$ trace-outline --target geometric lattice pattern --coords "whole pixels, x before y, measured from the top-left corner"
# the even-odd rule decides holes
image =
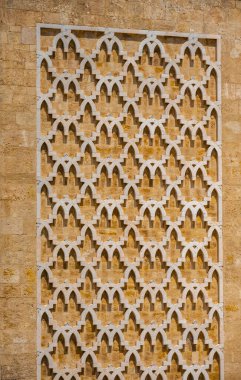
[[[38,111],[38,309],[38,379],[45,380],[110,379],[188,379],[223,379],[222,296],[221,118],[220,63],[219,37],[95,28],[38,25],[38,75],[37,79]]]

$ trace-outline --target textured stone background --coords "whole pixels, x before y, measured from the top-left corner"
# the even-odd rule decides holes
[[[66,0],[1,0],[0,48],[1,64],[0,72],[1,80],[0,177],[0,216],[1,251],[0,260],[0,346],[0,380],[36,380],[36,243],[35,239],[36,203],[35,181],[36,173],[36,97],[35,24],[40,22],[145,29],[222,34],[223,144],[223,201],[224,257],[225,371],[225,380],[240,380],[241,298],[241,279],[240,275],[241,263],[241,212],[241,106],[241,0],[145,0],[72,0],[67,4]]]

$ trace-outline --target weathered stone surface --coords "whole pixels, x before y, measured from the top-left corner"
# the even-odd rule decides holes
[[[25,44],[30,45],[35,44],[36,38],[36,29],[34,28],[22,28],[21,35],[21,40],[22,44]]]
[[[36,78],[35,43],[31,38],[30,43],[22,44],[22,28],[34,28],[37,22],[147,29],[221,34],[222,38],[223,137],[223,203],[224,207],[223,220],[224,252],[224,293],[225,379],[240,380],[240,365],[241,297],[240,288],[241,234],[240,230],[241,218],[239,211],[241,207],[240,187],[241,169],[241,151],[238,141],[241,131],[241,106],[240,97],[241,75],[241,30],[240,25],[241,5],[239,0],[195,0],[189,1],[183,0],[173,1],[155,0],[143,2],[139,0],[141,12],[136,6],[134,1],[115,1],[107,0],[103,2],[61,1],[48,0],[42,1],[33,1],[2,0],[0,12],[1,16],[1,43],[0,54],[1,60],[1,98],[0,183],[2,200],[9,197],[9,204],[1,208],[2,225],[5,217],[9,220],[9,211],[11,207],[15,209],[14,221],[11,228],[2,227],[0,247],[1,251],[0,263],[2,267],[14,270],[24,264],[36,273],[36,236],[35,225],[36,217],[35,208],[36,194],[34,190],[36,147],[36,107],[35,84]],[[6,313],[4,325],[1,318],[0,340],[1,344],[1,380],[36,380],[36,294],[31,295],[24,288],[23,276],[19,277],[18,281],[7,288],[1,276],[0,285],[5,291],[1,292],[0,305],[1,314]],[[14,204],[15,198],[24,197],[27,193],[26,205],[28,209],[26,226],[26,209]],[[15,141],[22,136],[23,146],[27,149],[28,155],[17,149],[11,149],[20,145]],[[34,278],[30,286],[35,293],[36,285]],[[5,149],[6,138],[10,149]],[[19,293],[19,288],[24,290]]]

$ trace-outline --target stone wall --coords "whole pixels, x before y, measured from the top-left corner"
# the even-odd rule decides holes
[[[1,5],[1,121],[0,153],[1,157],[1,221],[0,225],[1,237],[1,302],[0,306],[1,336],[0,380],[32,380],[36,378],[36,214],[36,47],[35,27],[38,22],[97,26],[220,34],[222,38],[222,72],[223,160],[223,186],[224,288],[225,379],[239,379],[241,296],[239,288],[241,262],[239,252],[241,237],[239,232],[241,195],[241,144],[239,140],[241,124],[241,2],[237,0],[185,1],[87,1],[72,1],[68,4],[64,1],[26,1],[2,0]]]

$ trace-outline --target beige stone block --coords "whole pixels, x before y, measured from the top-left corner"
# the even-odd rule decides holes
[[[232,200],[237,200],[241,201],[241,188],[240,188],[236,186],[226,185],[224,186],[223,187],[223,199],[224,203],[226,200],[228,203],[234,201]],[[227,183],[228,181],[228,171],[226,175]]]
[[[236,98],[241,99],[241,84],[239,83],[237,84],[236,85],[235,90]]]
[[[20,32],[9,32],[8,35],[8,43],[11,44],[19,44],[21,36]]]
[[[16,123],[21,126],[28,125],[33,125],[32,116],[31,112],[27,111],[23,112],[17,112],[16,115]]]
[[[10,31],[15,32],[21,32],[21,27],[20,26],[10,25]]]
[[[231,58],[239,58],[241,53],[241,41],[236,39],[234,42],[234,46],[235,45],[233,49],[231,50],[230,54]]]
[[[29,264],[35,265],[36,259],[36,249],[33,245],[34,235],[34,230],[32,235],[23,235],[20,237],[17,235],[5,235],[1,236],[0,242],[1,254],[0,258],[2,259],[2,264],[7,265],[12,265],[15,263],[21,265],[25,260]]]
[[[0,43],[3,44],[7,44],[8,40],[8,35],[6,31],[0,31]]]
[[[21,219],[11,218],[5,218],[0,220],[0,233],[3,234],[8,234],[21,235],[23,232],[23,222]]]
[[[18,285],[7,285],[5,284],[0,286],[0,297],[2,297],[6,299],[14,297],[21,297],[21,288],[18,283]]]
[[[222,96],[225,97],[230,100],[235,100],[236,98],[236,83],[224,83],[223,87],[223,91]]]
[[[31,353],[15,355],[9,355],[9,353],[4,353],[3,355],[3,359],[5,364],[1,368],[1,374],[3,378],[7,380],[11,380],[15,379],[16,373],[18,374],[18,380],[35,380],[36,378],[36,367],[35,369],[36,356],[33,352],[35,350]],[[32,374],[30,377],[30,373]]]
[[[17,283],[19,282],[20,276],[19,269],[15,267],[3,267],[1,270],[1,282],[4,284],[12,284]]]

